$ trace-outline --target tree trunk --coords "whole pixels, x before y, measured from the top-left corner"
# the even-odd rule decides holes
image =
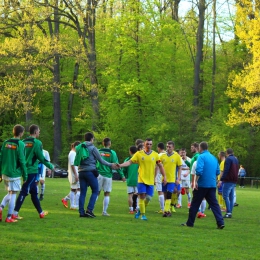
[[[86,16],[87,20],[87,29],[88,51],[87,55],[88,59],[89,71],[90,83],[91,87],[90,94],[92,105],[92,109],[93,113],[92,118],[92,130],[95,131],[97,130],[97,126],[99,115],[99,111],[98,90],[98,81],[96,71],[96,59],[97,61],[96,52],[95,32],[96,18],[96,13],[97,3],[98,1],[91,0],[87,0],[87,12]]]
[[[53,105],[54,115],[53,113],[54,119],[54,138],[53,142],[54,146],[53,157],[53,162],[56,163],[58,162],[62,147],[62,140],[61,135],[62,137],[61,126],[61,115],[60,94],[60,59],[58,54],[56,54],[55,56],[54,54],[53,76]],[[58,0],[56,0],[55,4],[54,13],[54,31],[50,21],[48,21],[49,27],[49,29],[51,37],[58,37],[59,35],[59,18],[58,7],[59,3]]]
[[[215,84],[216,66],[216,45],[215,41],[216,29],[216,0],[213,0],[213,42],[212,55],[213,59],[212,70],[212,90],[211,95],[210,112],[210,116],[212,117],[214,109],[215,91]]]
[[[193,133],[197,132],[196,131],[198,118],[198,114],[199,100],[200,90],[202,89],[201,70],[201,66],[203,59],[203,45],[204,29],[204,25],[205,13],[206,5],[205,0],[199,0],[199,6],[198,4],[199,12],[199,20],[197,32],[197,39],[196,54],[194,71],[194,75],[193,102],[194,109],[193,118]]]
[[[68,138],[71,143],[72,141],[72,112],[74,96],[74,94],[73,92],[69,94],[68,108],[67,117],[67,122]],[[74,66],[73,83],[73,89],[77,89],[77,82],[79,71],[79,64],[77,61]]]

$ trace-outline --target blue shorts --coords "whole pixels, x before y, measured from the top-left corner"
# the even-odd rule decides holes
[[[175,188],[176,188],[176,184],[174,183],[167,183],[166,185],[162,185],[162,191],[164,192],[168,192],[173,193]]]
[[[180,192],[181,190],[181,184],[176,185],[175,183],[177,191]]]
[[[152,185],[147,185],[143,183],[138,183],[137,187],[138,191],[138,194],[140,194],[144,193],[152,197],[153,195],[154,190],[154,186]]]
[[[219,188],[218,186],[218,193],[222,193],[223,188],[223,184],[222,182]]]

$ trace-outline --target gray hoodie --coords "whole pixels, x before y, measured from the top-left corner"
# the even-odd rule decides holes
[[[98,149],[95,147],[93,143],[86,141],[85,143],[89,152],[89,157],[83,161],[82,160],[80,164],[78,167],[78,172],[87,171],[91,171],[96,170],[96,162],[99,161],[100,163],[110,167],[112,166],[112,163],[106,162],[108,161],[103,160],[99,153]]]

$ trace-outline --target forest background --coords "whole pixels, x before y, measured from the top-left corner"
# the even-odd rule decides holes
[[[260,59],[260,1],[240,0],[231,1],[217,0],[196,0],[189,2],[181,0],[7,0],[1,0],[0,8],[0,143],[10,137],[13,125],[19,123],[27,127],[32,123],[39,124],[41,131],[41,139],[45,148],[50,152],[53,162],[66,165],[71,143],[76,140],[83,140],[83,133],[93,130],[99,147],[103,138],[109,136],[112,140],[112,148],[116,150],[121,161],[128,156],[128,149],[137,138],[152,137],[155,145],[160,141],[174,140],[177,148],[185,147],[189,153],[190,144],[195,141],[207,141],[211,152],[216,155],[221,151],[231,147],[250,176],[259,176],[258,165],[260,154],[258,147],[260,139],[259,125],[260,121],[259,109]]]

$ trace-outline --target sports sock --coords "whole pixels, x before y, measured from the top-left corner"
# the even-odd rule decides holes
[[[67,195],[66,195],[64,199],[67,201],[71,200],[70,199],[70,193]]]
[[[233,202],[235,205],[236,201],[236,190],[234,188],[234,197]]]
[[[45,187],[45,183],[41,184],[41,194],[44,195]]]
[[[221,208],[222,206],[222,202],[221,204],[222,200],[221,202],[221,196],[222,195],[218,194],[218,203]]]
[[[225,209],[226,207],[225,200],[224,200],[222,195],[221,194],[222,207],[223,208]]]
[[[159,195],[159,200],[160,208],[163,212],[164,210],[164,195]]]
[[[171,203],[174,205],[176,205],[177,201],[177,193],[173,193],[171,199]]]
[[[140,211],[141,214],[145,214],[145,203],[144,199],[139,199],[139,203]]]
[[[137,196],[137,202],[136,200],[137,205],[136,203],[136,209],[139,210],[140,209],[139,202],[139,198]]]
[[[14,194],[9,194],[11,195],[10,198],[11,196],[9,203],[8,211],[8,215],[11,214],[13,214],[15,205],[16,197],[16,193]]]
[[[110,196],[105,196],[103,202],[103,212],[105,212],[106,214],[107,210],[109,204],[110,198]]]
[[[191,203],[191,197],[190,193],[191,192],[187,193],[188,201],[188,203]]]
[[[70,206],[71,208],[75,208],[75,203],[74,205],[75,199],[75,193],[76,192],[72,191],[70,193]]]
[[[79,205],[79,203],[80,191],[78,191],[76,192],[75,201],[75,207],[77,208]]]
[[[138,195],[137,194],[133,194],[132,201],[133,199],[133,207],[134,209],[137,208],[137,203]]]
[[[3,209],[10,200],[11,196],[12,195],[8,193],[3,199],[1,203],[1,206]]]
[[[129,211],[133,211],[133,207],[129,207]]]
[[[166,199],[165,202],[164,212],[169,212],[170,210],[171,203],[171,199]]]
[[[182,205],[182,194],[179,194],[178,199],[178,203],[181,207]]]
[[[151,196],[147,195],[146,196],[146,197],[144,201],[145,205],[146,208],[151,200]]]
[[[206,200],[203,200],[201,204],[201,212],[204,213],[206,208]]]

